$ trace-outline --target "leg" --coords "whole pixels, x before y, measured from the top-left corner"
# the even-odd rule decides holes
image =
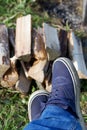
[[[56,60],[53,65],[52,76],[52,91],[49,95],[49,99],[48,96],[48,92],[45,96],[45,101],[46,103],[45,108],[43,112],[41,111],[41,107],[39,107],[39,111],[35,113],[39,114],[39,116],[37,116],[36,120],[31,122],[28,126],[27,128],[30,128],[30,130],[34,130],[34,127],[33,127],[34,125],[36,130],[37,129],[39,130],[39,128],[45,130],[62,130],[66,128],[66,130],[74,128],[76,130],[81,130],[80,123],[81,125],[83,130],[86,130],[82,116],[80,109],[79,100],[80,85],[78,76],[76,71],[71,61],[66,58],[60,58]],[[37,104],[36,107],[33,103],[33,101],[32,99],[31,106],[34,105],[33,106],[37,108]],[[31,109],[31,113],[33,113],[33,107],[31,107],[32,111]],[[43,98],[41,99],[39,96],[40,101],[39,104]],[[36,101],[34,99],[35,103],[36,105]],[[38,109],[34,109],[34,111],[36,110]],[[26,130],[28,129],[24,129]]]

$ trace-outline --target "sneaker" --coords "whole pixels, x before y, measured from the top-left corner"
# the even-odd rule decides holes
[[[49,94],[50,93],[44,90],[38,90],[33,93],[31,95],[28,102],[28,113],[29,119],[30,121],[35,120],[39,118],[42,112],[45,108],[46,103],[48,99]]]
[[[82,127],[82,130],[86,130],[86,129],[83,118],[81,113],[80,104],[80,83],[78,75],[75,68],[73,64],[69,59],[65,58],[58,58],[58,59],[54,61],[52,71],[52,91],[49,96],[47,103],[47,105],[54,105],[52,104],[57,105],[63,108],[64,109],[68,110],[69,106],[71,108],[74,113],[76,113],[77,116],[79,120]]]

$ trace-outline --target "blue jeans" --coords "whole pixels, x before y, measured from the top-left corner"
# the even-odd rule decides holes
[[[24,129],[25,130],[82,130],[82,129],[79,122],[78,122],[76,118],[67,111],[57,106],[54,105],[50,105],[46,107],[41,116],[38,120],[35,120],[29,123]]]

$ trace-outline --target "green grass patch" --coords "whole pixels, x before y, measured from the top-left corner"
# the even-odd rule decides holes
[[[38,16],[38,13],[33,10],[36,8],[34,1],[33,3],[33,0],[2,0],[4,1],[0,0],[0,23],[4,23],[5,24],[9,27],[15,27],[16,25],[16,19],[19,17],[24,16],[30,14],[32,15],[32,18],[33,22],[32,22],[34,27],[37,27],[39,25],[40,27],[43,21],[47,21],[48,19],[47,15],[43,15],[42,17],[41,12]],[[33,5],[33,9],[32,7]]]
[[[0,88],[0,130],[22,130],[29,121],[28,118],[28,114],[27,105],[29,97],[29,95],[27,96],[25,96],[16,91],[4,88]],[[80,103],[84,119],[87,124],[87,92],[81,92],[81,101]],[[35,91],[36,89],[33,85],[31,92],[31,93]]]
[[[28,120],[28,115],[27,106],[28,96],[23,96],[21,95],[17,92],[11,90],[5,89],[0,89],[0,130],[22,130],[24,127],[29,121]]]

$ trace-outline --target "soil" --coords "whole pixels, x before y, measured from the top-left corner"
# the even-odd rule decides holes
[[[51,1],[53,0],[48,1],[44,0],[37,0],[37,4],[39,8],[39,11],[43,12],[45,11],[52,17],[60,18],[62,20],[62,24],[66,24],[67,21],[70,25],[72,29],[73,28],[79,28],[81,26],[82,22],[82,16],[83,18],[82,13],[82,0],[78,0],[80,1],[76,0],[75,1],[73,0],[57,0]]]

